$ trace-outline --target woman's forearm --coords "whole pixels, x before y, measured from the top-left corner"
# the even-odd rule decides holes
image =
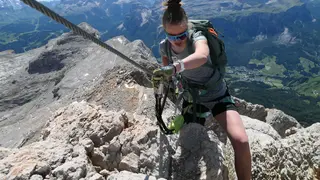
[[[199,67],[207,62],[207,56],[204,55],[199,53],[194,53],[190,55],[182,60],[184,64],[185,69],[193,69]]]
[[[201,66],[207,62],[207,56],[204,55],[200,53],[194,53],[190,55],[183,59],[182,62],[184,63],[184,67],[186,70],[191,69],[193,69]],[[181,68],[180,64],[178,63],[175,64],[177,72],[180,72]]]
[[[197,68],[201,66],[207,62],[209,54],[209,48],[206,40],[200,40],[195,43],[195,52],[182,60],[184,67],[186,70]],[[181,72],[181,65],[179,62],[176,66],[176,72]]]

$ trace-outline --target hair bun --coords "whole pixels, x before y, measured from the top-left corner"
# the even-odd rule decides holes
[[[165,5],[163,6],[168,6],[168,8],[180,8],[181,6],[181,0],[169,0],[163,4]]]

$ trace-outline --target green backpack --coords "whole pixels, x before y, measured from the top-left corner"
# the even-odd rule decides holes
[[[218,37],[218,33],[217,32],[209,20],[189,20],[190,29],[189,30],[189,39],[192,39],[192,35],[198,31],[202,31],[202,33],[207,39],[208,44],[210,52],[210,56],[213,68],[218,68],[221,74],[224,76],[226,68],[227,62],[227,57],[225,51],[225,46],[223,41]],[[171,56],[171,51],[169,45],[167,45],[171,43],[166,43],[169,61],[171,61],[172,63]]]

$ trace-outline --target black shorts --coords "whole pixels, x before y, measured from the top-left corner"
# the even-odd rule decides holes
[[[233,110],[237,111],[237,109],[233,100],[232,99],[231,94],[230,96],[228,89],[224,95],[212,101],[214,102],[216,101],[217,102],[211,110],[212,116],[214,117],[219,114],[228,110]],[[196,104],[196,112],[199,113],[204,113],[210,111],[208,108],[202,105],[198,104]],[[194,120],[193,113],[184,113],[183,116],[186,123],[194,122]],[[192,103],[186,102],[188,101],[183,101],[182,107],[183,109],[190,105],[193,109]],[[205,121],[205,118],[201,118],[197,117],[195,121],[203,125]],[[221,101],[225,99],[230,99],[230,101]],[[193,112],[192,110],[191,108],[191,112]]]

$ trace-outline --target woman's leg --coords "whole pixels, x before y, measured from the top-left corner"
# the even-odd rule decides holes
[[[232,104],[228,104],[230,105],[220,105],[225,107],[225,111],[222,112],[216,115],[215,114],[215,118],[219,123],[225,130],[227,133],[233,147],[235,154],[235,165],[237,176],[239,180],[250,180],[251,178],[251,156],[249,144],[248,139],[243,123],[239,114],[236,110],[233,110],[234,105]],[[219,106],[217,103],[216,107]],[[228,108],[228,106],[230,107],[232,108]]]

